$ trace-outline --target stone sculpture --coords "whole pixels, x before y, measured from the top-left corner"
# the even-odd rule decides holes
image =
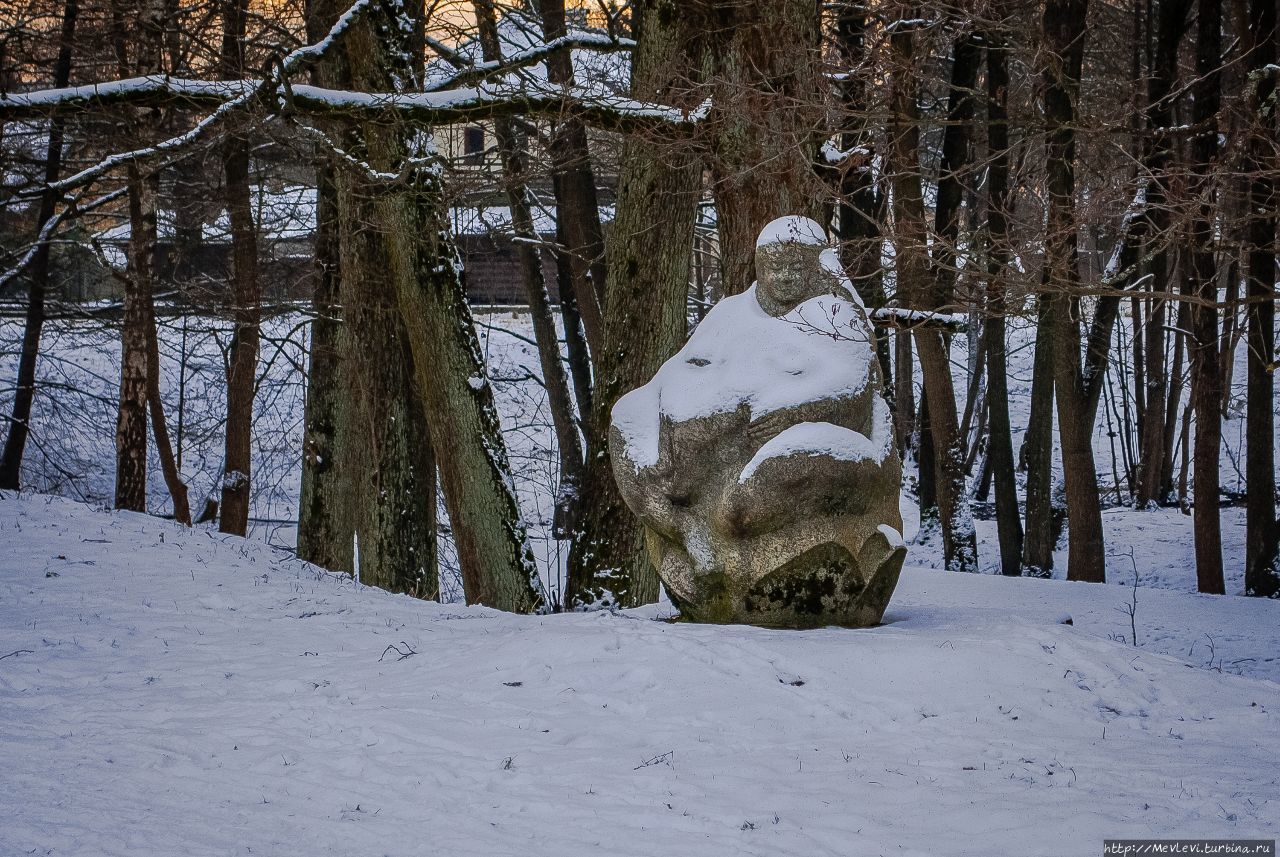
[[[866,314],[818,223],[803,217],[785,217],[771,223],[761,232],[756,249],[757,282],[742,294],[723,298],[702,320],[685,346],[662,366],[650,382],[620,398],[612,413],[610,443],[616,478],[626,503],[645,525],[647,549],[673,602],[688,620],[778,627],[863,626],[879,623],[897,581],[905,553],[899,504],[901,473]]]

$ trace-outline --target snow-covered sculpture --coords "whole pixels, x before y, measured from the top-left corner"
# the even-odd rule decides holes
[[[622,397],[613,410],[610,442],[617,481],[627,504],[645,524],[648,551],[675,605],[688,620],[783,627],[864,626],[879,622],[895,586],[904,557],[899,499],[901,473],[866,314],[818,223],[803,217],[784,217],[767,225],[755,246],[758,281],[742,294],[723,299],[707,314],[684,347],[647,384]]]

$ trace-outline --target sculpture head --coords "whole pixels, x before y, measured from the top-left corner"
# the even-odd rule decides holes
[[[840,288],[838,280],[822,262],[822,254],[830,249],[825,232],[817,222],[802,216],[787,216],[776,219],[765,226],[756,243],[755,262],[757,277],[757,299],[764,310],[774,316],[784,315],[800,303],[815,297],[831,294]]]

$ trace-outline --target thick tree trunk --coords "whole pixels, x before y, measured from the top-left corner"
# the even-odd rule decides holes
[[[377,201],[378,227],[388,235],[390,270],[404,321],[440,471],[445,503],[453,530],[467,602],[515,612],[532,612],[546,603],[515,495],[505,445],[467,302],[459,257],[450,235],[437,177],[428,174],[417,176],[411,192],[383,193]],[[377,157],[385,168],[392,159]]]
[[[1191,306],[1191,395],[1196,421],[1193,461],[1195,555],[1198,589],[1202,593],[1221,594],[1225,592],[1219,500],[1220,484],[1221,414],[1222,398],[1218,348],[1218,295],[1215,247],[1212,172],[1218,149],[1218,111],[1220,103],[1221,0],[1198,0],[1196,74],[1192,114],[1193,123],[1202,130],[1192,139],[1192,172],[1196,177],[1192,195],[1203,200],[1191,227],[1193,292],[1198,301]]]
[[[1009,414],[1005,333],[1006,304],[1004,277],[1008,267],[1009,252],[1006,215],[1008,180],[1009,146],[1006,105],[1008,88],[1007,49],[1002,35],[988,33],[987,38],[987,130],[990,165],[987,172],[989,253],[988,264],[987,318],[983,330],[983,347],[987,361],[989,434],[988,463],[994,480],[996,515],[1002,574],[1018,576],[1022,570],[1023,531],[1019,510]]]
[[[583,484],[582,509],[569,559],[565,606],[572,609],[636,605],[656,601],[659,591],[657,575],[644,552],[642,526],[627,509],[616,488],[606,438],[613,405],[621,395],[647,382],[687,337],[686,304],[701,167],[687,147],[664,147],[659,140],[635,138],[624,143],[617,209],[608,247],[608,279],[605,300],[604,348],[596,354],[596,384],[588,436],[601,439],[588,460]],[[661,0],[642,0],[634,9],[637,45],[633,58],[633,98],[651,97],[661,91],[665,100],[678,104],[698,73],[698,60],[690,45],[689,21]]]
[[[362,582],[428,599],[439,597],[436,528],[436,464],[432,434],[425,414],[406,323],[400,314],[396,289],[390,275],[388,242],[378,221],[377,202],[388,190],[350,171],[339,177],[339,204],[342,214],[340,295],[343,307],[342,324],[338,339],[339,393],[341,401],[337,403],[337,463],[341,487],[338,557],[354,551],[353,536],[358,536],[358,553],[343,570],[358,568]]]
[[[225,194],[232,249],[232,272],[231,297],[234,328],[228,369],[224,464],[219,525],[221,532],[243,535],[247,532],[251,487],[251,432],[260,336],[260,289],[258,279],[257,234],[252,211],[249,140],[243,133],[231,133],[223,143]],[[223,34],[221,69],[224,79],[240,78],[245,73],[245,31],[249,0],[222,0]]]
[[[43,232],[54,215],[58,192],[49,187],[60,175],[64,133],[63,121],[56,117],[50,121],[48,142],[44,173],[45,189],[42,194],[36,222],[35,240],[39,242],[28,270],[28,303],[15,386],[14,398],[4,450],[0,458],[0,489],[18,490],[21,484],[21,465],[29,432],[36,382],[36,370],[45,315],[45,302],[50,270],[50,244]],[[54,87],[66,87],[70,79],[79,0],[65,0],[54,77]]]
[[[116,450],[115,508],[141,512],[146,512],[147,462],[148,354],[148,333],[152,295],[152,260],[155,246],[156,216],[153,183],[143,177],[135,165],[129,168],[128,184],[130,233],[121,337],[122,354],[116,432],[115,436]]]
[[[709,164],[713,178],[721,256],[722,287],[725,294],[740,294],[754,281],[754,250],[759,231],[770,221],[784,215],[805,215],[821,221],[822,188],[813,164],[826,127],[821,58],[821,5],[810,0],[775,0],[763,3],[715,2],[690,3],[691,10],[680,13],[694,18],[707,17],[699,22],[708,43],[712,97]]]
[[[317,225],[315,239],[315,288],[313,294],[305,410],[297,550],[300,558],[334,571],[352,570],[350,529],[342,525],[342,480],[338,457],[338,422],[343,395],[343,371],[339,351],[342,322],[340,318],[341,250],[337,178],[331,165],[317,165]],[[309,18],[318,14],[315,8],[309,10]]]
[[[323,167],[318,172],[317,283],[307,418],[306,470],[302,503],[308,526],[298,548],[331,569],[359,570],[362,582],[432,600],[438,597],[436,461],[409,339],[392,278],[388,240],[378,218],[377,201],[390,189],[349,166],[336,174]],[[315,68],[315,77],[321,85],[353,87],[391,84],[368,69],[372,54],[350,61],[339,51]],[[313,38],[323,35],[346,7],[345,1],[315,3],[309,11]],[[347,126],[333,131],[350,151],[361,151],[359,138]]]
[[[1275,75],[1266,75],[1261,72],[1277,61],[1277,43],[1280,39],[1275,0],[1251,0],[1249,34],[1252,50],[1249,64],[1259,75],[1250,105],[1257,126],[1250,147],[1250,206],[1247,305],[1247,351],[1248,395],[1246,407],[1246,550],[1245,595],[1280,598],[1280,527],[1277,523],[1275,503],[1274,411],[1275,399],[1275,331],[1277,207],[1280,203],[1274,177],[1280,169],[1280,159],[1275,154],[1276,116],[1273,99],[1277,90]]]
[[[1048,53],[1043,65],[1048,205],[1046,246],[1047,320],[1054,343],[1054,376],[1069,528],[1068,579],[1091,582],[1105,581],[1105,559],[1099,490],[1092,448],[1092,421],[1089,417],[1088,396],[1080,351],[1081,332],[1077,321],[1080,289],[1077,254],[1077,226],[1075,218],[1075,102],[1079,89],[1089,0],[1047,0],[1043,16],[1043,32]]]
[[[342,203],[344,241],[364,227],[382,247],[378,260],[395,297],[395,312],[402,320],[425,421],[429,427],[455,543],[467,602],[526,613],[544,607],[545,598],[517,503],[507,453],[468,304],[462,267],[450,230],[439,176],[429,168],[409,167],[404,179],[363,192],[360,204]],[[416,69],[405,59],[418,55],[417,15],[402,3],[377,20],[356,25],[344,38],[344,52],[354,86],[376,92],[413,84]],[[360,130],[369,164],[374,170],[397,173],[406,167],[407,159],[427,154],[412,147],[416,136],[395,125],[369,121]],[[348,283],[365,272],[349,270],[344,263],[343,294],[348,294]],[[409,412],[410,422],[420,418]]]

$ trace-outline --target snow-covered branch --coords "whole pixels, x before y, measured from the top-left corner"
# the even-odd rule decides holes
[[[437,92],[471,84],[536,64],[562,51],[580,49],[591,49],[600,53],[632,50],[636,43],[629,39],[616,39],[606,35],[579,31],[510,55],[501,60],[471,64],[455,52],[442,54],[448,62],[458,67],[456,73],[428,87],[428,92]]]
[[[57,190],[64,191],[92,181],[125,164],[181,151],[211,136],[218,126],[231,117],[245,112],[257,102],[271,99],[282,87],[287,88],[288,78],[320,59],[336,42],[343,32],[372,6],[372,0],[356,0],[338,20],[324,38],[314,44],[301,47],[289,53],[277,65],[279,82],[269,77],[259,81],[214,82],[198,86],[192,81],[181,81],[178,87],[170,89],[168,78],[144,78],[96,86],[108,94],[114,103],[133,103],[133,93],[142,91],[142,104],[164,92],[177,100],[191,100],[197,92],[210,96],[225,93],[223,102],[190,130],[157,144],[113,155],[52,185]],[[93,86],[25,93],[13,107],[17,114],[39,107],[45,112],[57,112],[67,103],[79,110],[93,104]],[[12,97],[0,98],[0,122],[12,118],[6,111]]]
[[[707,113],[703,107],[691,112],[667,105],[546,85],[534,88],[508,83],[494,83],[421,93],[371,93],[298,85],[287,87],[274,81],[195,81],[152,76],[56,90],[52,89],[0,97],[0,121],[57,113],[72,113],[107,107],[162,106],[215,107],[214,112],[189,131],[154,145],[116,155],[58,183],[60,190],[74,187],[128,161],[181,150],[205,138],[216,124],[235,111],[245,112],[255,98],[267,96],[264,100],[301,116],[371,120],[395,116],[401,121],[429,126],[513,114],[561,116],[574,115],[597,127],[622,131],[658,127],[682,128],[694,125]]]
[[[870,310],[869,319],[878,326],[896,328],[941,327],[956,331],[963,331],[968,328],[969,320],[965,314],[915,310],[893,307],[884,307]]]

